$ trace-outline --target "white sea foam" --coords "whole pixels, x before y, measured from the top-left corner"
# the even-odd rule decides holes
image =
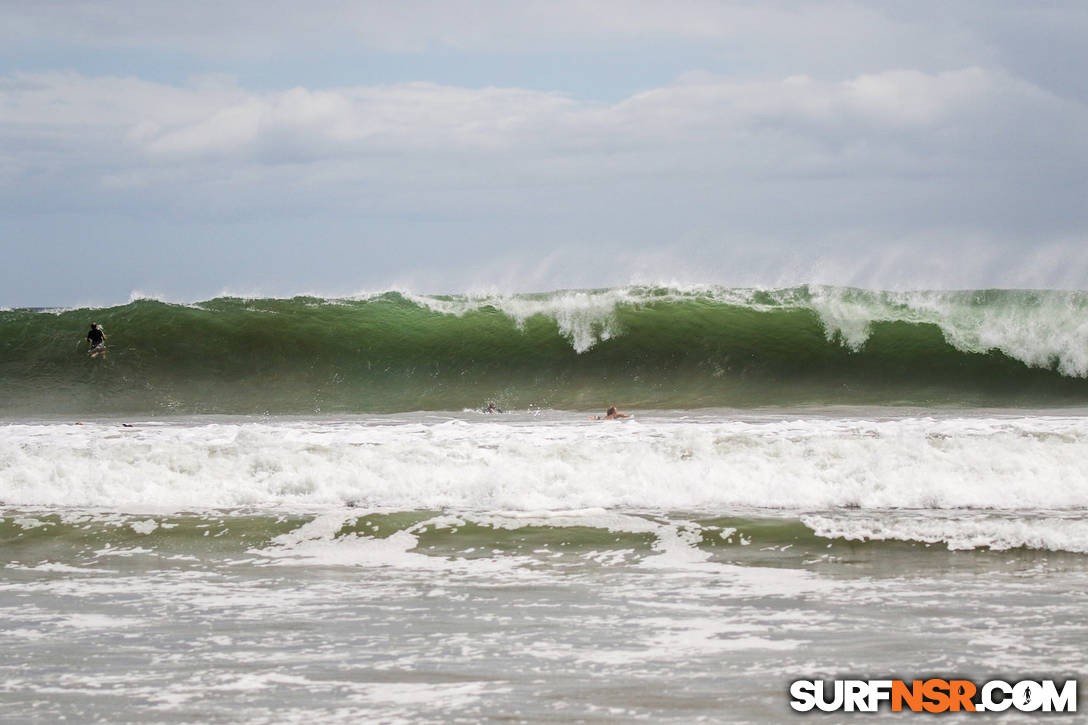
[[[158,528],[158,523],[153,519],[145,519],[147,520],[133,522],[129,524],[132,530],[145,535],[151,534],[154,530]]]
[[[700,285],[680,287],[660,288],[633,286],[593,290],[564,290],[541,294],[511,294],[491,293],[439,298],[402,292],[403,296],[419,305],[444,314],[460,315],[487,307],[497,309],[521,326],[529,319],[538,315],[555,320],[562,335],[568,339],[576,352],[582,353],[599,343],[622,333],[616,318],[617,306],[681,301],[696,298],[709,298],[719,302],[763,308],[753,301],[753,291],[748,289],[731,289]]]
[[[539,315],[554,319],[560,331],[571,343],[574,350],[580,353],[618,333],[615,316],[616,305],[637,301],[628,289],[621,288],[598,291],[569,291],[540,295],[508,295],[496,294],[461,296],[450,298],[440,298],[403,293],[407,298],[419,305],[443,314],[460,315],[486,307],[497,309],[515,321],[520,328],[529,318]]]
[[[381,418],[339,422],[278,422],[121,427],[114,425],[11,425],[0,428],[0,501],[11,506],[78,506],[130,512],[157,512],[225,507],[360,506],[401,510],[446,508],[481,511],[557,511],[598,507],[673,510],[713,509],[728,506],[817,510],[827,508],[915,508],[1080,509],[1088,506],[1088,419],[1059,417],[858,420],[835,418],[757,421],[638,419],[614,423],[526,419],[498,422],[380,423]]]
[[[1021,548],[1088,553],[1088,521],[1055,517],[1020,519],[985,517],[956,518],[911,516],[835,517],[823,515],[804,516],[801,520],[819,536],[852,540],[887,540],[910,541],[945,545],[952,550],[965,550],[979,548],[998,550]]]

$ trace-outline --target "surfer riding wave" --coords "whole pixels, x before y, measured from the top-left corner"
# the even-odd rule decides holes
[[[106,337],[102,329],[98,323],[92,322],[90,329],[87,335],[88,346],[88,351],[91,357],[95,357],[105,351],[105,341]]]

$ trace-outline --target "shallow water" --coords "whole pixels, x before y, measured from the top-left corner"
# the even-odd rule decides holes
[[[730,411],[637,413],[633,420],[595,424],[561,411],[497,416],[462,413],[336,418],[190,418],[150,421],[23,422],[0,427],[0,615],[6,651],[0,662],[0,721],[17,723],[65,720],[123,722],[778,722],[790,717],[788,684],[798,678],[962,676],[971,679],[1078,678],[1086,667],[1088,594],[1088,422],[1068,412],[951,411],[938,415],[891,409],[835,409],[736,414]],[[818,721],[839,722],[843,715],[808,715]]]

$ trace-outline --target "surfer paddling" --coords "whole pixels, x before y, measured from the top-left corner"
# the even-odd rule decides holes
[[[616,406],[612,406],[607,409],[605,416],[592,416],[590,420],[612,420],[631,417],[629,415],[619,412]]]
[[[101,327],[97,323],[92,322],[87,337],[89,346],[88,351],[91,357],[97,356],[105,351],[105,341],[106,337]]]

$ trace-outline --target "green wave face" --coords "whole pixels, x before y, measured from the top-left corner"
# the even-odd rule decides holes
[[[104,552],[139,552],[160,558],[160,565],[188,568],[215,559],[266,561],[299,555],[298,547],[315,542],[332,549],[408,534],[403,551],[445,559],[532,558],[553,565],[626,566],[669,552],[667,541],[682,537],[679,548],[702,561],[763,567],[817,568],[841,575],[844,565],[879,577],[931,572],[934,567],[970,570],[975,567],[1014,566],[1041,560],[1083,567],[1083,543],[1075,543],[1067,550],[1051,548],[1048,543],[979,539],[977,527],[970,546],[956,540],[955,526],[933,537],[900,525],[897,537],[884,534],[902,523],[949,525],[948,519],[928,518],[915,512],[881,512],[872,526],[877,536],[843,536],[813,531],[812,524],[791,515],[702,518],[671,518],[662,514],[627,515],[626,524],[644,523],[643,530],[619,530],[588,519],[578,526],[569,520],[554,526],[540,520],[524,524],[483,514],[452,516],[433,511],[325,513],[343,520],[337,529],[318,534],[305,528],[316,519],[314,514],[265,514],[225,511],[165,516],[142,516],[71,510],[60,512],[0,510],[0,565],[27,566],[29,562],[54,562],[101,571]],[[1001,524],[999,515],[975,512],[967,517],[978,526]],[[849,524],[850,513],[836,512],[823,517]]]
[[[818,404],[1077,405],[1088,404],[1088,299],[1084,293],[1055,291],[873,292],[855,289],[804,287],[778,290],[678,289],[644,287],[526,295],[418,297],[392,292],[363,299],[217,299],[191,306],[143,300],[116,307],[61,311],[13,310],[0,312],[0,412],[4,415],[375,412],[476,408],[492,399],[505,408],[599,409],[613,402],[635,408],[739,407]],[[85,338],[91,320],[103,324],[109,352],[89,358]]]

